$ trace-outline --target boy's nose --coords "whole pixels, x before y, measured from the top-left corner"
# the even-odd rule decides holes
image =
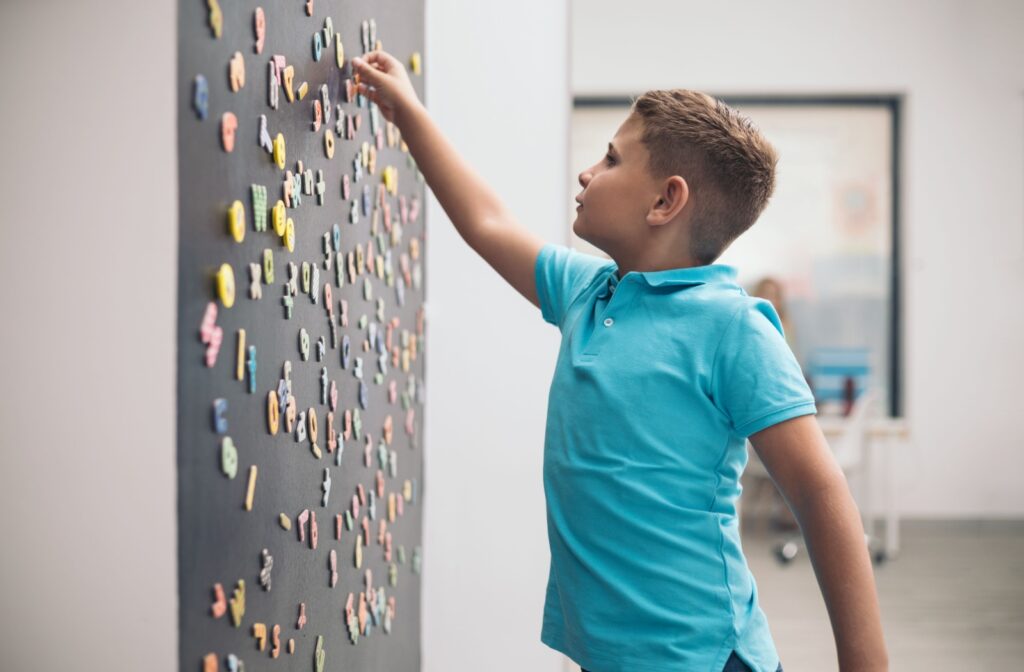
[[[589,171],[584,171],[579,174],[579,182],[581,186],[585,188],[589,182],[592,176]]]

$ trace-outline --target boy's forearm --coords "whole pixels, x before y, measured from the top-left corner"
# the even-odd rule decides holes
[[[395,119],[401,133],[425,179],[444,210],[462,237],[472,246],[474,233],[482,226],[508,216],[504,204],[493,190],[469,165],[444,135],[422,104],[416,102],[401,111]]]
[[[888,657],[881,625],[880,611],[869,551],[865,544],[863,525],[845,479],[834,479],[832,486],[821,490],[795,510],[832,624],[841,672],[855,672],[888,670]]]

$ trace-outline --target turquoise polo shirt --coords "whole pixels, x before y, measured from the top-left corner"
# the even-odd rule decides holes
[[[757,672],[775,672],[780,662],[741,547],[736,509],[741,474],[747,462],[746,437],[778,422],[816,412],[813,397],[783,336],[779,318],[769,302],[748,296],[736,282],[736,269],[722,264],[651,272],[628,272],[620,279],[614,262],[549,243],[541,249],[535,264],[535,280],[543,319],[561,329],[561,345],[549,393],[543,471],[551,559],[541,639],[592,672],[720,672],[732,651]]]

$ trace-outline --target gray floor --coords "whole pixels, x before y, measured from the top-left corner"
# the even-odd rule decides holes
[[[1024,521],[903,521],[901,528],[901,549],[899,557],[874,567],[891,666],[893,672],[1001,670],[1024,670]],[[772,548],[782,533],[771,531],[765,520],[751,517],[744,520],[743,549],[758,586],[762,607],[766,613],[786,672],[826,672],[838,669],[828,616],[805,549],[789,565],[783,566],[773,557]]]

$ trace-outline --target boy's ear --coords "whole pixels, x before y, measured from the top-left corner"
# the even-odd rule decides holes
[[[689,199],[689,186],[685,179],[678,175],[673,175],[663,182],[661,191],[647,214],[647,224],[654,226],[662,225],[671,221],[683,210]]]

